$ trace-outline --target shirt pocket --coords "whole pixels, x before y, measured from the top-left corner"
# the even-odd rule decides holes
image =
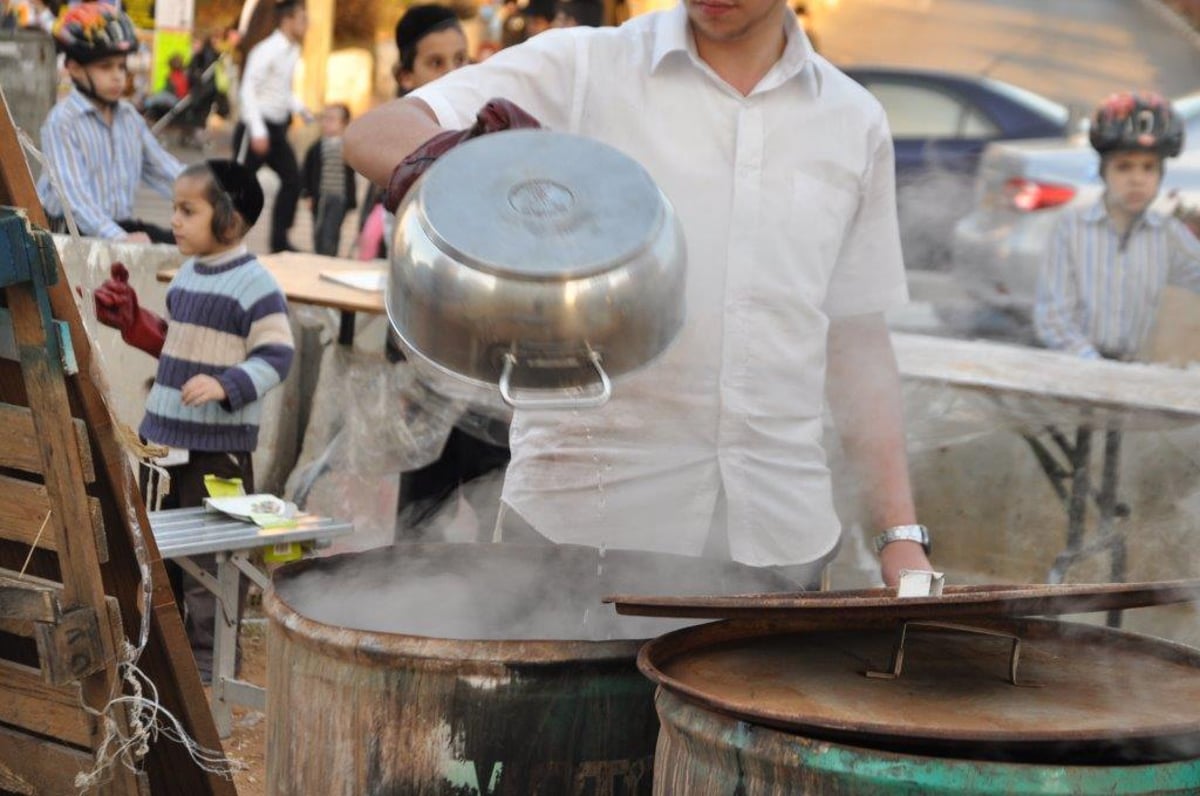
[[[839,258],[847,233],[851,228],[859,204],[860,188],[858,181],[849,171],[830,164],[811,164],[808,169],[793,174],[790,214],[795,221],[794,232],[789,242],[810,274],[819,276],[822,296]]]

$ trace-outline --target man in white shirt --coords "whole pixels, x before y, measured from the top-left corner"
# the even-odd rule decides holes
[[[292,89],[294,71],[301,52],[301,46],[308,24],[306,10],[301,0],[274,0],[277,26],[269,36],[254,47],[247,56],[240,83],[240,120],[234,129],[233,144],[235,159],[255,171],[265,164],[277,174],[281,183],[273,205],[270,234],[270,247],[273,252],[293,250],[288,240],[288,233],[293,223],[301,189],[301,178],[296,157],[287,136],[293,113],[310,120],[312,115]]]
[[[902,428],[899,377],[882,313],[907,298],[895,209],[893,152],[885,115],[870,95],[813,51],[783,0],[684,0],[678,8],[634,18],[620,28],[552,30],[439,80],[362,117],[347,130],[344,153],[352,166],[380,185],[412,166],[402,158],[446,129],[465,128],[489,97],[506,97],[551,129],[594,137],[639,160],[667,195],[683,223],[688,252],[687,324],[670,350],[654,364],[620,382],[606,407],[579,413],[517,412],[512,429],[513,458],[504,485],[504,506],[552,541],[697,555],[724,554],[741,563],[788,568],[810,584],[837,549],[840,534],[821,435],[826,392],[848,459],[860,475],[886,583],[896,584],[901,569],[928,569],[927,534],[915,521]]]

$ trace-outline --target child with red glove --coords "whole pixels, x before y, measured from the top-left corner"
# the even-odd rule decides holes
[[[254,492],[251,454],[257,445],[262,396],[285,379],[295,352],[285,299],[273,277],[244,246],[243,239],[262,211],[264,197],[253,171],[230,160],[210,160],[186,168],[175,181],[171,226],[179,251],[190,256],[168,287],[166,302],[169,322],[140,307],[125,267],[114,263],[110,278],[94,294],[99,322],[118,329],[126,342],[160,359],[139,432],[146,441],[188,451],[188,461],[168,468],[170,491],[163,503],[164,508],[200,506],[207,493],[203,477],[240,478],[247,493]],[[211,665],[214,598],[195,581],[186,587],[184,597],[189,636],[202,673]]]

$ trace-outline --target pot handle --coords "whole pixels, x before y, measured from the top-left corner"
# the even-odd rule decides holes
[[[612,393],[611,380],[600,364],[600,354],[594,351],[589,351],[589,358],[599,377],[598,390],[583,394],[578,397],[532,398],[515,394],[511,385],[511,376],[517,365],[517,357],[511,352],[504,353],[504,364],[499,383],[499,390],[504,401],[514,409],[525,410],[552,410],[594,408],[604,405],[610,398]],[[544,392],[555,394],[553,390],[539,390],[530,392]]]

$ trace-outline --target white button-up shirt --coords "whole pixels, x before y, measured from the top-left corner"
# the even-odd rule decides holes
[[[817,561],[834,550],[841,529],[832,504],[830,476],[821,444],[827,329],[830,317],[880,312],[907,299],[896,218],[892,145],[882,109],[866,91],[813,52],[791,15],[780,14],[788,36],[783,56],[747,97],[723,82],[697,55],[682,7],[633,19],[620,28],[559,30],[543,33],[480,64],[456,71],[415,92],[448,128],[465,128],[490,97],[510,98],[552,129],[594,137],[640,161],[671,201],[683,224],[688,256],[686,325],[665,356],[617,383],[609,404],[591,412],[518,412],[511,432],[513,455],[502,498],[542,533],[555,541],[700,555],[711,532],[726,534],[732,559],[757,566]]]
[[[241,80],[239,95],[240,105],[239,112],[251,137],[267,137],[266,122],[281,124],[287,122],[293,112],[301,113],[306,109],[301,99],[294,94],[292,86],[295,67],[301,55],[301,46],[291,41],[281,30],[277,29],[253,48],[247,57]]]

